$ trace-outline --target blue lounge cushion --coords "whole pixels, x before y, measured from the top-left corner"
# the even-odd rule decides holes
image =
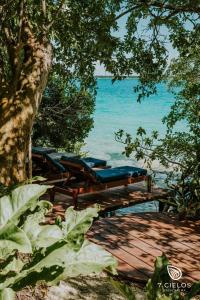
[[[54,166],[60,174],[61,173],[62,173],[66,171],[63,165],[61,163],[60,164],[58,160],[54,159],[50,156],[51,155],[46,153],[45,156],[47,160],[51,161],[52,165],[54,165]]]
[[[60,161],[62,157],[65,157],[66,159],[69,158],[74,158],[72,157],[78,158],[79,156],[73,153],[61,152],[52,152],[54,153],[49,153],[48,156],[49,157],[53,160]]]
[[[85,162],[84,159],[79,158],[71,157],[62,156],[61,160],[68,161],[83,167],[85,171],[86,171],[91,174],[95,179],[96,177],[96,172],[93,170],[92,169],[89,165],[88,162]]]
[[[56,151],[55,150],[54,148],[46,147],[36,146],[38,147],[32,147],[32,153],[37,154],[43,155],[48,154]]]
[[[76,157],[71,156],[71,157],[65,155],[60,158],[63,160],[69,161],[67,160],[69,160],[75,163],[80,164],[85,168],[88,169],[88,167],[91,168],[93,168],[101,166],[106,166],[107,162],[107,161],[99,159],[94,158],[92,157],[82,158]],[[75,161],[74,159],[75,158]]]
[[[72,162],[81,166],[96,179],[96,181],[103,183],[119,180],[125,179],[131,177],[136,177],[140,176],[145,175],[147,174],[147,170],[140,168],[129,166],[125,166],[108,169],[106,169],[95,171],[83,160],[85,159],[69,158],[67,159],[63,157],[61,159]]]
[[[107,165],[107,161],[105,160],[103,160],[91,157],[87,157],[82,159],[90,168],[97,168],[101,166],[102,167],[103,165],[103,167]]]
[[[119,180],[125,179],[131,177],[136,177],[140,176],[145,175],[147,174],[147,170],[140,168],[128,166],[121,166],[123,167],[119,167],[108,169],[100,170],[96,171],[96,176],[99,181],[103,183]]]

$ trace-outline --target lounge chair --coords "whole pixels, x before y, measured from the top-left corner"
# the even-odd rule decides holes
[[[32,154],[33,172],[33,176],[38,175],[38,174],[43,175],[47,173],[48,171],[48,164],[47,166],[46,161],[45,154],[47,153],[51,153],[57,151],[53,148],[47,147],[43,147],[37,146],[39,147],[32,147]]]
[[[65,157],[67,159],[73,158],[77,158],[77,160],[80,156],[76,154],[63,152],[55,152],[55,149],[51,148],[36,147],[32,147],[32,154],[33,162],[35,162],[35,165],[40,167],[39,171],[45,178],[45,176],[49,179],[54,179],[65,178],[69,176],[69,174],[68,169],[67,169],[60,163],[61,157]],[[91,157],[87,157],[83,159],[84,161],[89,167],[94,168],[109,168],[109,166],[107,166],[107,161]]]
[[[54,197],[56,192],[57,192],[71,196],[73,199],[73,204],[75,208],[77,208],[78,200],[78,195],[82,194],[91,193],[108,189],[116,187],[125,186],[138,182],[143,181],[147,181],[147,187],[148,191],[151,191],[151,177],[147,174],[147,170],[130,166],[126,166],[107,169],[95,170],[90,167],[85,161],[84,159],[70,158],[63,156],[60,162],[69,172],[71,176],[70,176],[66,182],[59,183],[55,185],[50,195],[51,201],[54,201]],[[71,178],[75,178],[74,180]]]
[[[63,152],[56,152],[55,148],[39,147],[32,147],[32,152],[33,168],[33,172],[44,176],[48,178],[48,179],[53,178],[60,178],[65,177],[67,176],[65,168],[59,163],[60,158],[64,155],[70,158],[71,157],[78,157],[76,154]]]

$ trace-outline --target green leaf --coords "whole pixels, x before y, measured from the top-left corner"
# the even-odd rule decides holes
[[[35,263],[32,267],[24,267],[22,271],[17,275],[11,278],[7,278],[7,279],[4,283],[0,284],[0,289],[10,286],[17,290],[18,290],[24,287],[28,284],[34,284],[38,280],[44,280],[54,284],[63,279],[65,279],[68,277],[75,277],[79,275],[88,275],[92,273],[98,273],[105,269],[106,269],[113,274],[116,274],[116,270],[117,262],[115,258],[108,252],[99,246],[88,241],[85,241],[79,251],[74,250],[71,246],[71,244],[64,244],[52,251],[49,255],[45,256],[45,254],[40,256],[40,260]]]
[[[74,251],[68,246],[63,247],[62,251],[64,256],[64,262],[65,268],[63,274],[59,278],[59,280],[64,279],[68,277],[76,277],[80,275],[88,275],[92,273],[98,273],[105,269],[111,273],[116,275],[117,260],[108,252],[101,247],[97,245],[86,240],[83,244],[81,248],[78,252]]]
[[[0,270],[0,276],[8,274],[10,272],[12,272],[19,273],[24,265],[24,264],[20,259],[16,259],[14,256],[13,260],[8,263],[3,269],[4,270]]]
[[[122,295],[128,300],[135,300],[136,298],[135,294],[130,287],[126,284],[116,280],[113,280],[111,277],[110,280],[113,286],[118,290],[119,290]]]
[[[163,253],[163,255],[156,258],[155,267],[154,273],[151,279],[148,280],[146,287],[146,295],[148,299],[149,300],[161,299],[160,296],[165,294],[164,288],[163,287],[163,283],[168,282],[170,282],[170,278],[167,271],[167,266],[169,263],[169,262],[166,256]]]
[[[40,211],[28,216],[23,227],[24,232],[25,232],[30,240],[31,244],[33,248],[38,249],[43,247],[46,248],[50,246],[56,242],[57,241],[63,238],[63,234],[61,229],[56,225],[39,225],[40,222],[44,221],[44,213]]]
[[[17,250],[23,253],[32,253],[32,249],[31,244],[26,234],[23,230],[19,228],[15,225],[11,223],[7,223],[0,231],[0,259],[4,259],[9,255],[15,250]]]
[[[57,241],[63,238],[63,234],[61,229],[56,225],[40,225],[40,223],[45,221],[45,214],[48,212],[52,205],[49,202],[45,201],[40,201],[39,204],[39,208],[40,210],[28,216],[23,226],[23,230],[27,235],[31,243],[32,247],[36,249],[49,247]]]
[[[98,212],[100,209],[98,205],[93,206],[95,207],[90,207],[86,209],[81,211],[77,211],[75,210],[71,207],[68,208],[65,214],[65,217],[66,221],[62,223],[63,233],[64,231],[64,239],[73,243],[79,247],[82,245],[84,238],[85,233],[86,233],[91,226],[94,218],[98,216]]]
[[[38,200],[39,197],[46,192],[46,191],[50,186],[45,185],[31,184],[27,184],[29,185],[24,185],[17,188],[11,192],[11,194],[0,198],[0,228],[5,225],[8,221],[17,224],[21,215],[29,209],[33,210],[37,204]]]
[[[44,201],[37,201],[37,198],[47,187],[40,189],[41,186],[35,185],[29,185],[28,192],[28,201],[25,201],[25,193],[28,186],[24,186],[20,192],[18,187],[7,199],[13,199],[13,205],[11,210],[9,205],[9,209],[7,214],[2,214],[2,225],[0,229],[0,258],[2,258],[1,267],[2,271],[1,274],[0,290],[4,290],[5,293],[10,291],[5,288],[12,288],[16,291],[28,285],[33,285],[42,280],[52,283],[58,282],[59,280],[80,275],[87,275],[94,272],[96,273],[106,269],[115,275],[117,262],[113,256],[102,248],[85,240],[85,234],[90,227],[94,218],[98,216],[99,206],[94,206],[82,211],[76,211],[72,208],[69,208],[66,213],[66,221],[58,224],[60,225],[41,225],[41,222],[45,221],[45,215],[51,206],[50,202]],[[25,253],[31,253],[33,250],[33,254],[26,264],[14,258],[13,255],[14,250]],[[18,226],[10,221],[18,222]],[[11,221],[7,220],[9,213]],[[32,187],[34,193],[30,192]]]
[[[48,179],[41,176],[35,176],[33,177],[27,181],[27,183],[31,183],[41,181],[45,181]]]
[[[191,298],[200,294],[200,281],[196,282],[192,285],[190,292],[184,297],[184,300],[190,300]]]
[[[0,290],[0,300],[15,300],[15,292],[10,288],[5,288],[7,289]]]

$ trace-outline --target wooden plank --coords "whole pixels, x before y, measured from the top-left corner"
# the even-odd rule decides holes
[[[122,249],[116,247],[116,245],[107,240],[102,237],[99,237],[98,242],[96,239],[92,238],[90,238],[90,240],[102,246],[108,251],[112,254],[118,259],[119,259],[129,266],[133,269],[137,270],[138,274],[141,278],[141,279],[145,280],[145,278],[149,278],[153,273],[153,268],[146,264],[141,261],[134,256]],[[122,271],[126,272],[126,268]]]
[[[122,235],[124,234],[120,232],[119,231],[117,235],[114,229],[113,231],[112,228],[103,228],[102,224],[101,223],[100,228],[106,230],[98,230],[98,226],[92,230],[95,232],[88,234],[89,239],[94,239],[99,240],[104,239],[106,245],[111,245],[116,248],[122,249],[134,256],[152,268],[153,263],[154,264],[156,255],[154,257],[151,253],[154,249],[146,244],[144,242],[142,246],[141,247],[142,242],[137,239],[133,239],[131,236],[129,240],[129,237],[125,239],[125,235]],[[157,250],[157,256],[162,255],[161,251]],[[140,247],[137,246],[140,245]]]
[[[176,252],[172,256],[171,253],[172,249],[166,245],[163,245],[166,247],[159,246],[156,248],[157,244],[152,242],[152,246],[149,245],[145,238],[141,241],[138,239],[133,239],[131,235],[127,232],[125,232],[121,229],[112,227],[112,224],[108,224],[101,222],[97,222],[92,230],[95,232],[95,236],[98,241],[98,235],[105,235],[109,241],[110,240],[110,236],[109,232],[110,230],[121,239],[120,243],[117,246],[124,249],[128,252],[137,257],[143,261],[149,264],[153,265],[156,257],[160,255],[164,252],[170,259],[175,264],[181,266],[185,273],[189,268],[194,271],[199,268],[195,268],[196,263],[196,259],[183,253],[180,253],[174,250],[172,250]],[[134,249],[132,243],[134,243],[135,248]],[[137,248],[141,249],[139,252]],[[200,277],[200,273],[198,276]],[[96,234],[97,231],[97,236]]]
[[[173,248],[178,250],[179,251],[187,251],[189,255],[193,255],[193,250],[189,248],[185,245],[180,243],[175,240],[174,241],[170,235],[169,237],[169,233],[165,235],[161,235],[159,230],[157,231],[153,229],[145,224],[141,224],[136,221],[136,222],[127,217],[120,218],[119,220],[114,217],[112,220],[108,218],[102,222],[104,222],[115,225],[117,227],[129,232],[129,234],[130,234],[138,238],[144,240],[145,238],[145,242],[152,245],[157,248],[162,250],[162,246],[164,245],[169,248]]]
[[[171,219],[168,218],[168,223],[165,223],[165,219],[164,221],[158,219],[158,216],[162,214],[155,215],[157,214],[151,214],[151,216],[149,219],[149,215],[140,216],[136,215],[130,215],[129,217],[141,224],[145,224],[149,226],[155,230],[159,230],[159,233],[163,235],[163,236],[167,235],[168,237],[172,236],[172,238],[183,244],[189,248],[194,249],[198,251],[200,247],[200,236],[191,233],[194,231],[190,228],[181,226],[178,223],[175,227],[171,222]],[[154,218],[155,218],[156,215],[156,221]]]
[[[119,273],[119,275],[123,276],[128,279],[131,280],[133,280],[134,277],[134,281],[136,281],[146,283],[148,281],[149,277],[144,274],[143,274],[136,269],[125,262],[118,258],[118,267],[117,269]]]
[[[183,220],[182,221],[177,219],[177,216],[171,214],[170,216],[163,213],[152,212],[150,213],[140,213],[134,214],[134,218],[140,217],[145,220],[147,220],[145,219],[152,221],[155,225],[155,221],[157,224],[161,223],[166,229],[168,224],[175,226],[174,229],[176,232],[178,228],[178,233],[183,235],[187,234],[198,233],[200,234],[200,222],[198,219],[197,221]],[[196,236],[197,238],[197,234],[192,236]],[[200,240],[200,236],[198,236],[199,238]],[[129,215],[130,217],[132,216],[130,215]]]
[[[153,257],[159,256],[161,251],[165,252],[169,258],[170,262],[181,268],[185,276],[190,280],[199,280],[200,276],[200,266],[198,266],[197,253],[200,254],[200,250],[194,252],[191,248],[179,242],[179,237],[176,225],[164,222],[164,231],[160,233],[162,222],[159,220],[159,226],[155,226],[156,220],[150,225],[153,229],[146,225],[148,214],[144,214],[144,224],[142,224],[142,213],[138,216],[136,214],[129,217],[115,217],[103,219],[100,221],[96,222],[93,228],[93,238],[98,242],[103,238],[109,249],[109,245],[118,248],[121,252],[121,259],[124,250],[136,259],[141,261],[141,263],[153,267]],[[175,237],[166,235],[174,231],[172,229],[176,229]],[[159,215],[158,213],[155,217],[159,219]],[[137,221],[140,216],[140,222]],[[193,233],[194,237],[196,236],[194,231]],[[145,272],[147,268],[142,270]],[[154,215],[152,214],[152,220]],[[183,233],[182,228],[181,231]]]

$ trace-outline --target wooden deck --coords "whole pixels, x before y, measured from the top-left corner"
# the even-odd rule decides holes
[[[146,281],[152,274],[154,267],[155,258],[164,252],[170,260],[170,263],[180,268],[183,274],[183,279],[190,281],[200,280],[200,221],[196,222],[187,221],[183,222],[178,221],[173,217],[169,217],[160,213],[143,213],[139,214],[133,214],[126,216],[120,216],[108,218],[103,218],[98,221],[96,221],[88,235],[89,239],[96,243],[101,245],[114,255],[118,259],[119,263],[118,272],[122,275],[134,281]]]
[[[107,190],[103,192],[91,194],[83,195],[79,196],[78,209],[83,209],[97,203],[101,206],[101,214],[105,214],[107,212],[113,211],[120,208],[131,206],[137,204],[155,200],[162,199],[166,198],[167,194],[165,191],[155,187],[154,186],[151,194],[146,191],[146,187],[144,183],[138,183],[125,187],[115,188]],[[63,216],[65,211],[68,207],[72,205],[72,198],[68,196],[57,193],[56,192],[54,205],[53,211],[49,216],[52,220],[57,215]]]

